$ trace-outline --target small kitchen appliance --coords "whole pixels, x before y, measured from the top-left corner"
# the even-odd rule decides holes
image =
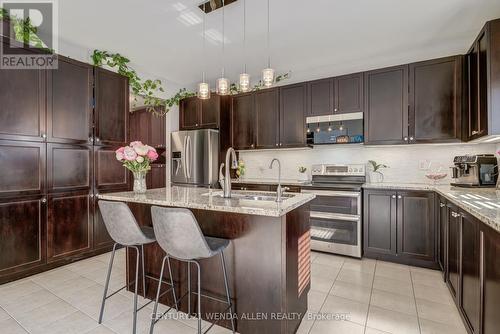
[[[496,157],[492,154],[482,154],[480,155],[472,155],[456,156],[454,159],[454,165],[452,168],[452,178],[456,180],[455,182],[451,183],[452,186],[463,187],[495,187],[498,177],[498,162]]]

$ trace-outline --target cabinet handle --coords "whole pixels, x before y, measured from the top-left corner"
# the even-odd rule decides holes
[[[89,137],[88,140],[91,144],[92,143],[94,142],[94,138],[93,137]]]
[[[440,206],[441,208],[446,206],[445,205],[444,203],[440,203]]]
[[[89,197],[92,198],[94,197],[94,194],[89,194]]]
[[[396,198],[396,195],[394,195],[390,196],[394,199]]]
[[[282,143],[279,143],[280,146],[282,146]]]
[[[197,123],[194,125],[197,127],[200,125]]]
[[[47,201],[47,199],[46,198],[42,198],[41,202],[45,204]]]
[[[473,135],[475,135],[479,133],[480,132],[475,130],[470,133]]]
[[[400,195],[397,196],[398,199],[402,199],[402,196]]]
[[[334,112],[337,112],[339,110],[336,108],[335,107]]]
[[[251,148],[254,148],[254,144],[251,144]]]
[[[410,139],[410,141],[413,141],[414,139],[415,138],[411,136]]]
[[[100,138],[98,137],[96,137],[95,140],[96,142],[100,142]]]
[[[404,141],[408,141],[408,137],[404,137]]]
[[[44,140],[48,137],[47,136],[44,132],[41,136]]]
[[[277,144],[276,142],[276,146],[279,146],[278,142]]]

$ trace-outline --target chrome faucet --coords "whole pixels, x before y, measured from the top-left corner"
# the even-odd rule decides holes
[[[281,164],[279,159],[275,158],[270,162],[269,169],[272,169],[275,161],[278,163],[278,170],[279,168],[278,175],[278,183],[276,201],[278,202],[282,202],[282,196],[283,190],[289,189],[287,188],[282,189],[281,184]]]
[[[232,159],[231,164],[231,168],[233,169],[237,169],[238,165],[238,163],[235,150],[231,147],[227,150],[226,154],[225,163],[225,172],[224,181],[223,194],[224,198],[230,198],[231,196],[231,181],[230,168],[229,161],[230,155]]]

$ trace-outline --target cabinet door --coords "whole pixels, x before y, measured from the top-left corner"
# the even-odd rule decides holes
[[[446,241],[446,237],[448,221],[448,215],[447,217],[448,212],[445,199],[439,196],[438,203],[439,208],[438,223],[438,231],[439,235],[438,244],[438,263],[444,275],[447,269],[446,266],[446,252],[447,248]]]
[[[0,139],[26,140],[33,141],[43,141],[45,134],[45,108],[46,91],[45,78],[46,72],[41,70],[9,69],[0,69]]]
[[[221,96],[215,94],[209,99],[205,100],[201,100],[201,107],[199,119],[199,126],[205,128],[219,128],[219,112],[221,108]]]
[[[189,97],[181,101],[180,108],[180,130],[194,129],[198,127],[200,122],[199,117],[201,105],[200,100],[196,97]]]
[[[96,133],[95,144],[110,145],[117,145],[128,144],[129,102],[129,92],[128,79],[116,73],[99,68],[94,68],[95,88],[95,119]]]
[[[45,235],[46,209],[41,196],[34,197],[22,197],[14,199],[0,200],[0,241],[0,255],[0,276],[11,274],[15,272],[25,270],[45,263]]]
[[[484,225],[481,233],[483,241],[483,256],[484,254],[483,265],[484,269],[483,274],[484,279],[483,286],[483,334],[497,334],[500,327],[500,318],[498,315],[498,311],[500,307],[500,233]]]
[[[329,78],[315,81],[308,83],[308,106],[307,104],[308,113],[307,111],[308,116],[317,116],[330,115],[334,113],[335,105],[336,104],[334,98],[335,94],[334,87],[334,78]]]
[[[255,148],[255,122],[254,97],[253,93],[247,93],[232,97],[231,108],[231,137],[232,147],[235,149],[251,149]]]
[[[334,110],[337,113],[344,113],[363,112],[363,76],[362,72],[357,74],[349,75],[338,77],[335,80],[335,89],[336,93],[335,96],[336,106]]]
[[[256,121],[255,130],[255,148],[259,149],[272,148],[276,148],[279,144],[279,93],[278,89],[264,89],[266,90],[259,91],[255,93],[255,123]]]
[[[410,69],[409,92],[410,114],[409,120],[410,126],[410,135],[409,142],[422,143],[460,141],[461,135],[461,97],[462,83],[461,68],[462,64],[461,57],[448,57],[445,58],[411,64]]]
[[[150,171],[147,175],[147,185],[148,189],[160,188],[164,188],[166,185],[166,169],[165,165],[161,164],[153,164]]]
[[[392,191],[364,190],[364,252],[369,255],[396,255],[397,250],[396,245],[397,200],[396,197],[396,192]]]
[[[156,148],[166,148],[166,133],[165,129],[166,125],[166,118],[162,116],[158,116],[150,113],[149,117],[151,122],[150,129],[150,138],[148,144],[149,145]]]
[[[460,214],[461,224],[461,287],[461,307],[468,323],[473,333],[479,333],[481,292],[480,283],[480,234],[479,227],[481,223],[469,214],[463,212]]]
[[[0,141],[0,197],[41,194],[45,192],[46,143],[14,141]]]
[[[91,240],[93,223],[92,225],[91,205],[89,193],[86,191],[81,192],[77,192],[53,195],[48,196],[47,246],[47,254],[48,262],[54,261],[69,256],[80,254],[90,250],[92,245]]]
[[[365,97],[365,144],[402,144],[408,142],[408,66],[399,66],[390,68],[373,71],[365,73],[365,83],[364,87]]]
[[[280,147],[300,147],[306,145],[306,123],[305,123],[307,95],[306,93],[307,87],[305,84],[298,84],[282,87],[280,89]]]
[[[448,204],[448,219],[447,242],[447,283],[450,288],[453,297],[458,301],[458,297],[460,277],[460,232],[461,230],[458,209],[454,205]]]
[[[95,175],[94,180],[95,185],[94,186],[96,191],[101,192],[104,190],[115,191],[125,191],[130,189],[130,178],[129,171],[115,158],[115,151],[119,147],[103,146],[96,146],[94,149],[94,171]]]
[[[146,111],[146,109],[141,109],[133,111],[130,115],[129,122],[129,133],[131,141],[140,141],[149,145],[150,145],[151,123],[151,114]]]
[[[49,143],[47,146],[47,186],[48,192],[65,192],[77,190],[85,190],[89,193],[92,186],[92,171],[93,167],[92,154],[92,148],[87,146],[63,144],[57,144]]]
[[[434,193],[430,192],[419,192],[413,191],[411,192],[397,192],[398,203],[397,207],[398,215],[397,221],[398,237],[397,235],[398,245],[398,255],[411,260],[434,262],[435,258],[435,220],[434,203],[435,205]]]
[[[55,70],[48,71],[47,88],[48,86],[47,107],[47,139],[49,142],[72,143],[89,143],[93,140],[92,135],[92,114],[93,110],[92,106],[93,92],[93,69],[90,65],[59,56],[58,61],[58,68]]]

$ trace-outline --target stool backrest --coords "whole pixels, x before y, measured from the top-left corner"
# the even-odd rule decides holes
[[[148,242],[148,239],[141,230],[135,218],[127,205],[123,202],[119,202],[99,200],[98,203],[103,220],[107,230],[111,237],[115,242],[126,246],[143,244]]]
[[[182,260],[190,260],[200,258],[211,257],[211,251],[195,217],[190,210],[186,209],[153,206],[151,209],[152,215],[153,226],[157,241],[164,251],[169,255]]]

